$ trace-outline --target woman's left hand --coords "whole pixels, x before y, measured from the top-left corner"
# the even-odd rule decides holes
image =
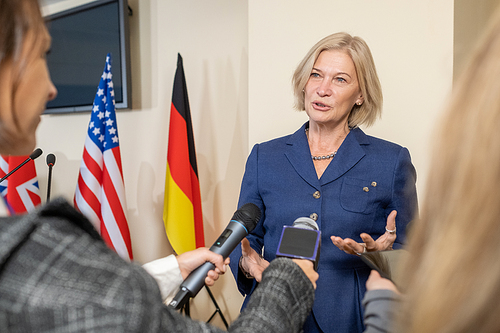
[[[364,252],[380,251],[385,250],[391,250],[396,238],[396,223],[395,219],[398,211],[393,210],[389,215],[387,219],[386,232],[375,241],[371,236],[366,233],[362,233],[360,236],[364,243],[359,243],[349,238],[342,239],[341,237],[335,236],[331,236],[332,243],[341,250],[349,254],[355,255],[359,255]]]
[[[366,284],[367,291],[376,290],[390,290],[398,294],[400,294],[399,290],[397,288],[392,281],[389,280],[381,277],[379,273],[375,270],[372,270]]]

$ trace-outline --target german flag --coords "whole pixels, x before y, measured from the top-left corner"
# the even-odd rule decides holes
[[[204,237],[202,209],[194,141],[188,95],[183,67],[182,57],[179,53],[174,82],[170,118],[167,160],[167,169],[165,185],[164,210],[163,218],[168,239],[175,252],[179,254],[204,246]]]

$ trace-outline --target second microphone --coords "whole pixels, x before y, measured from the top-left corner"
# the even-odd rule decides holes
[[[295,220],[292,226],[284,226],[282,232],[276,255],[278,257],[283,257],[312,260],[315,270],[317,270],[319,260],[321,245],[321,233],[316,222],[308,217],[300,217]]]
[[[256,226],[260,219],[261,212],[257,206],[251,203],[247,203],[235,212],[231,220],[226,228],[215,242],[210,248],[210,251],[221,255],[225,260],[236,247]],[[190,298],[195,297],[204,284],[207,273],[215,268],[214,264],[210,262],[206,262],[193,271],[189,275],[180,286],[180,290],[173,299],[168,306],[175,309],[180,309]]]

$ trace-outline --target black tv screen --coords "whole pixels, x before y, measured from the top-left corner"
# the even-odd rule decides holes
[[[107,54],[111,53],[112,79],[114,84],[116,108],[131,108],[130,67],[129,37],[128,26],[128,9],[127,0],[99,0],[45,17],[48,29],[52,38],[52,45],[50,51],[47,55],[47,62],[52,80],[58,91],[57,97],[48,103],[45,113],[62,113],[88,111],[92,109],[92,105],[105,64]]]

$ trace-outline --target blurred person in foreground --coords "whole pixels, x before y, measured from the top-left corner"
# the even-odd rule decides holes
[[[408,241],[409,259],[402,267],[401,296],[391,281],[382,278],[373,270],[367,283],[367,292],[364,299],[366,332],[430,333],[435,332],[477,332],[486,333],[500,332],[500,197],[497,192],[500,178],[500,11],[497,10],[468,63],[454,87],[450,102],[436,130],[431,166],[420,220],[412,226]]]
[[[252,293],[260,280],[262,271],[275,256],[284,225],[291,225],[298,217],[308,217],[316,221],[322,233],[321,252],[318,267],[319,276],[313,309],[304,326],[304,332],[362,332],[364,328],[361,302],[370,270],[357,255],[363,252],[400,248],[405,241],[405,229],[417,211],[416,174],[408,150],[400,145],[364,134],[360,127],[372,125],[382,112],[382,91],[370,49],[362,38],[341,32],[327,36],[314,45],[296,68],[292,81],[296,110],[305,111],[309,119],[293,134],[255,145],[248,159],[240,191],[239,206],[251,201],[262,210],[262,221],[249,236],[250,246],[235,249],[231,255],[231,268],[241,293],[246,296],[244,305],[254,297]]]
[[[107,247],[89,221],[63,199],[57,199],[27,215],[6,217],[4,204],[0,221],[0,332],[202,332],[216,332],[223,331],[202,322],[196,322],[166,307],[155,279],[138,265],[124,261],[117,254]],[[35,131],[47,101],[55,98],[57,91],[50,79],[45,56],[50,47],[50,37],[43,21],[37,0],[0,0],[0,154],[24,155],[31,153],[36,145]],[[310,261],[282,259],[274,261],[264,273],[255,301],[228,329],[232,332],[298,332],[312,306],[317,275]],[[191,271],[206,261],[212,261],[217,267],[207,275],[206,282],[211,285],[225,269],[223,257],[203,248],[171,258],[170,272],[158,272],[163,278],[167,275],[174,280],[165,279],[167,286],[161,286],[165,296],[174,290]]]

